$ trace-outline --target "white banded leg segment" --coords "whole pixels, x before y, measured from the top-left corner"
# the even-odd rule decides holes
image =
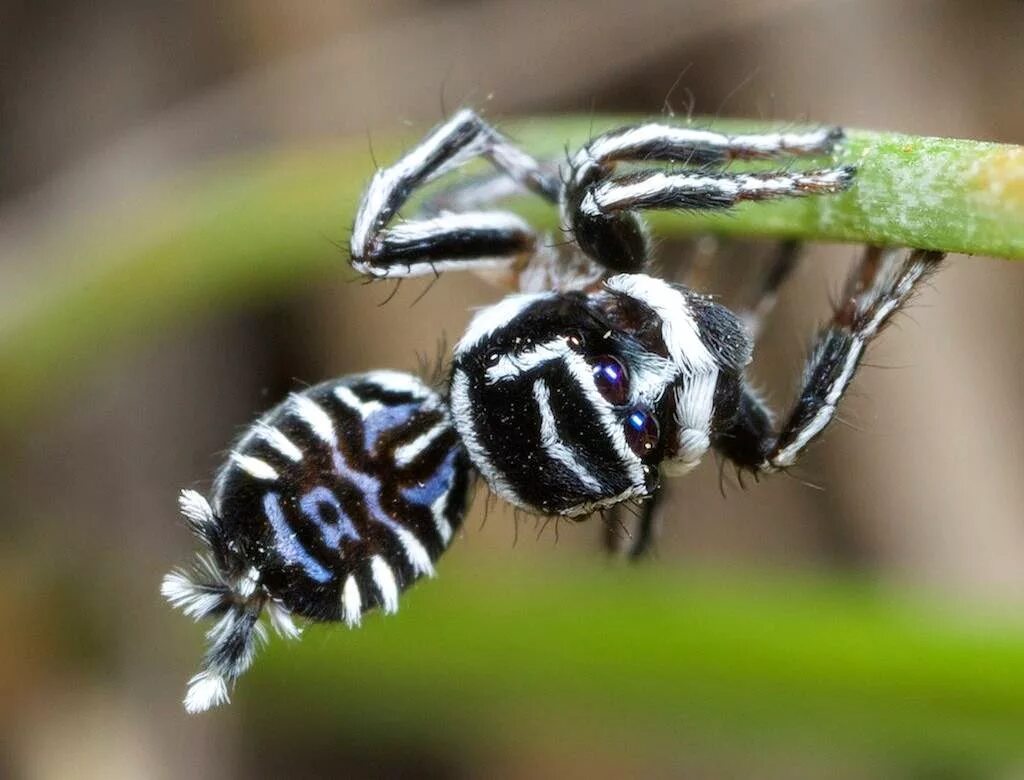
[[[759,159],[787,156],[820,155],[829,153],[843,137],[842,129],[826,127],[799,132],[730,135],[706,129],[651,123],[616,130],[603,134],[578,152],[573,161],[573,168],[582,169],[591,161],[601,164],[618,161],[634,160],[668,162],[697,165],[722,164],[732,160]]]
[[[753,201],[843,192],[853,181],[854,168],[845,167],[801,172],[777,172],[740,174],[674,173],[657,170],[643,171],[607,180],[593,187],[582,199],[581,211],[588,216],[597,216],[635,209],[683,209],[700,210],[729,208],[742,201]]]
[[[909,251],[869,248],[858,267],[848,280],[842,301],[828,327],[824,329],[808,363],[799,399],[763,467],[768,471],[792,466],[804,449],[834,418],[838,404],[848,388],[870,341],[878,335],[891,318],[911,297],[917,284],[937,268],[943,257],[943,253],[920,250]]]
[[[350,246],[352,266],[361,274],[378,277],[415,275],[433,273],[456,264],[461,268],[471,264],[488,264],[509,260],[532,249],[536,242],[534,233],[514,215],[503,213],[441,214],[434,218],[406,222],[387,228],[416,189],[477,157],[485,157],[520,188],[535,192],[552,201],[558,197],[558,179],[545,171],[537,161],[510,144],[471,110],[461,110],[394,164],[376,173],[365,193],[355,220]]]
[[[537,237],[530,227],[516,215],[504,212],[469,212],[457,214],[446,214],[430,219],[403,222],[380,232],[370,253],[362,260],[353,260],[353,268],[368,276],[395,278],[422,276],[447,270],[506,266],[521,256],[531,253],[536,247]]]

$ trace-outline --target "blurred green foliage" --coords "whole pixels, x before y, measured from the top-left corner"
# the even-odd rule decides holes
[[[641,567],[584,565],[570,557],[563,566],[495,567],[458,559],[457,548],[450,553],[438,582],[422,583],[405,595],[399,617],[369,616],[362,631],[314,625],[297,645],[276,640],[239,687],[238,702],[250,720],[285,729],[290,714],[303,713],[302,723],[323,722],[342,736],[357,723],[359,731],[390,730],[399,722],[406,737],[459,744],[530,731],[554,740],[613,739],[624,746],[685,742],[752,745],[799,744],[833,756],[879,754],[914,763],[932,760],[976,769],[1024,761],[1024,620],[1003,620],[902,597],[871,583],[837,576],[681,572],[656,563]]]

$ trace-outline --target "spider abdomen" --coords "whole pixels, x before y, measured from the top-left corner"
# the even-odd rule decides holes
[[[397,610],[398,593],[420,576],[433,574],[433,564],[449,543],[462,518],[466,502],[468,462],[439,395],[411,376],[389,372],[375,372],[327,382],[293,395],[259,420],[241,439],[217,478],[213,506],[224,538],[232,541],[224,555],[228,567],[241,573],[254,570],[257,585],[292,612],[315,619],[357,622],[363,611],[378,606],[389,612]]]

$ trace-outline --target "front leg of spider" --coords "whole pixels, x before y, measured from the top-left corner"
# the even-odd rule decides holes
[[[643,505],[634,508],[622,505],[612,508],[606,521],[605,548],[611,553],[624,555],[631,560],[640,560],[651,554],[664,519],[664,489],[660,489]],[[755,341],[774,306],[779,289],[790,275],[797,263],[802,247],[798,242],[788,241],[780,244],[757,284],[745,306],[736,312],[749,337]]]
[[[850,276],[831,320],[819,333],[808,360],[797,399],[781,428],[775,429],[772,414],[741,373],[729,375],[719,388],[714,435],[714,446],[740,467],[756,472],[770,473],[791,468],[813,440],[823,432],[835,416],[838,404],[850,385],[869,345],[913,295],[919,284],[939,268],[944,254],[935,251],[886,249],[871,247]]]
[[[434,274],[441,270],[505,266],[536,251],[538,238],[526,222],[513,213],[501,210],[450,212],[394,223],[400,209],[419,188],[478,157],[487,158],[513,187],[498,190],[506,195],[517,189],[533,192],[554,203],[560,185],[556,175],[513,145],[475,113],[464,109],[439,126],[394,165],[376,171],[365,193],[354,222],[350,244],[351,266],[359,273],[372,278],[395,278]]]
[[[607,132],[590,142],[572,157],[561,202],[563,222],[583,251],[612,271],[635,272],[645,269],[649,258],[649,242],[643,220],[635,212],[654,209],[725,210],[741,202],[839,193],[850,187],[856,170],[849,166],[798,171],[783,170],[754,173],[729,173],[722,168],[731,161],[823,156],[831,153],[844,136],[838,127],[795,133],[729,135],[700,129],[656,124],[645,124]],[[668,166],[641,169],[615,177],[615,169],[622,163],[661,163]]]

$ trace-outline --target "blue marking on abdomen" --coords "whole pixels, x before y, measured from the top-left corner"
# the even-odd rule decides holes
[[[450,489],[453,481],[455,472],[454,461],[457,451],[453,448],[427,481],[420,485],[402,489],[403,496],[411,502],[430,508],[436,500]]]
[[[300,506],[304,514],[315,524],[319,527],[325,544],[333,549],[337,549],[342,538],[358,542],[361,538],[350,519],[343,509],[339,501],[333,492],[324,486],[316,486],[300,498]],[[321,504],[327,504],[335,510],[337,518],[336,523],[329,523],[324,520],[321,510]]]
[[[364,450],[371,453],[375,448],[376,442],[380,434],[404,424],[413,417],[416,412],[422,408],[422,403],[410,403],[387,407],[373,413],[363,420],[364,430]]]
[[[264,510],[274,532],[276,542],[275,547],[287,563],[300,565],[310,578],[320,583],[325,583],[332,579],[333,575],[311,556],[298,540],[295,533],[289,525],[280,505],[280,500],[277,493],[270,492],[265,495],[263,501]]]

